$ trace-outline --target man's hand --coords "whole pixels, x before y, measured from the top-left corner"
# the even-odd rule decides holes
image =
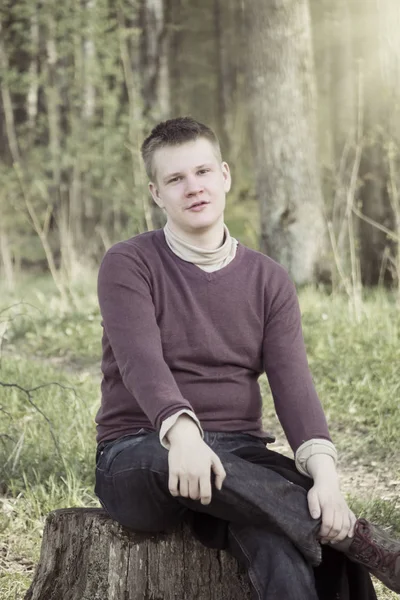
[[[199,430],[195,422],[187,415],[182,414],[167,435],[170,446],[168,459],[169,465],[169,491],[174,496],[181,496],[195,500],[200,500],[203,505],[209,504],[212,498],[211,479],[211,469],[215,474],[215,486],[220,490],[226,474],[220,459],[201,438]]]
[[[340,490],[338,479],[334,463],[331,457],[324,455],[315,455],[308,460],[307,466],[310,473],[314,479],[314,485],[308,493],[308,502],[310,513],[313,518],[317,518],[322,517],[322,523],[320,531],[321,543],[333,543],[341,541],[348,537],[353,537],[356,518],[354,514],[349,508]]]

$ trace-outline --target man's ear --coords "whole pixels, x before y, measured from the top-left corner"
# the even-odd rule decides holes
[[[231,175],[229,165],[225,162],[223,162],[221,166],[223,176],[224,180],[224,189],[225,193],[229,192],[231,187]]]
[[[162,204],[161,198],[160,198],[158,189],[154,183],[153,182],[149,182],[149,190],[155,203],[162,209],[164,208]]]

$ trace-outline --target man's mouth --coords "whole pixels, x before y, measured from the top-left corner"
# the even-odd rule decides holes
[[[208,204],[208,202],[204,201],[198,201],[200,202],[196,202],[192,204],[192,205],[188,207],[189,210],[195,207],[201,206],[205,204]]]

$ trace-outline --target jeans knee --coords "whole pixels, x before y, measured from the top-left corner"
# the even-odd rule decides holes
[[[156,532],[173,528],[179,524],[187,510],[169,493],[167,476],[142,469],[133,469],[128,471],[111,476],[106,476],[103,472],[96,473],[96,483],[95,492],[104,508],[111,517],[123,526],[139,532]]]

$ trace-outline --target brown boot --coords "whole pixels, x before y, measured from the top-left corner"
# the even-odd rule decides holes
[[[386,586],[395,592],[400,593],[400,542],[390,537],[387,533],[377,526],[370,523],[364,519],[360,518],[356,522],[354,530],[354,537],[344,540],[333,545],[333,548],[343,552],[352,560],[363,565],[377,578]]]

